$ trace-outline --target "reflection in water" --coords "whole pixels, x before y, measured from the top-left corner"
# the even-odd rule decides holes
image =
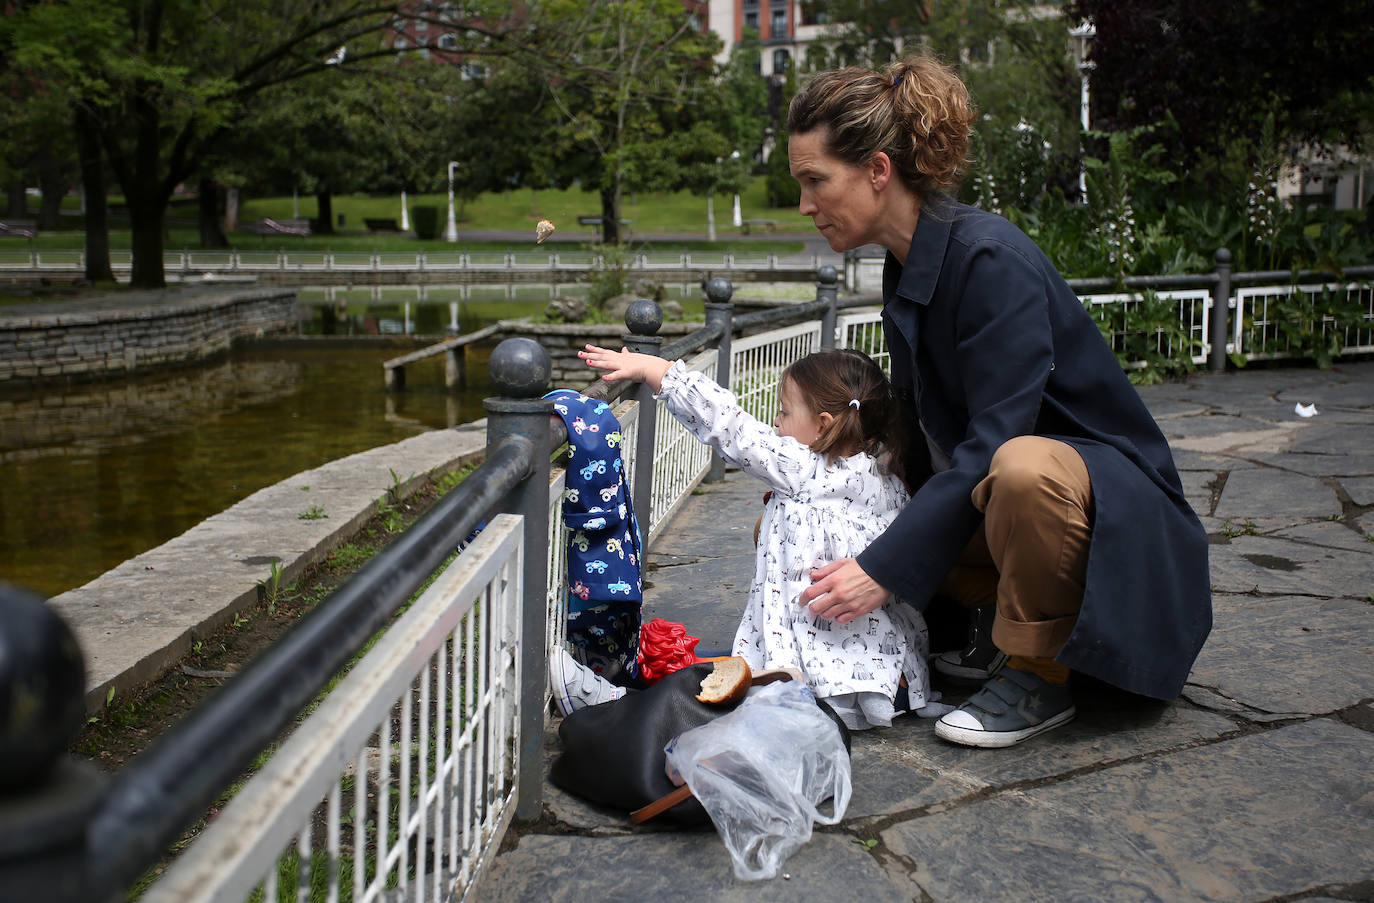
[[[469,359],[470,389],[451,395],[443,390],[443,356],[420,363],[405,394],[389,397],[383,387],[380,362],[400,352],[392,347],[369,350],[242,350],[201,369],[113,383],[28,391],[0,401],[0,577],[51,596],[86,582],[127,559],[173,537],[259,489],[313,466],[427,430],[465,423],[484,416],[486,352],[475,348]]]
[[[407,392],[389,395],[384,389],[380,363],[405,351],[394,347],[350,351],[329,346],[318,350],[240,350],[199,368],[121,381],[0,393],[0,577],[51,596],[83,584],[125,560],[171,538],[265,486],[328,461],[434,429],[483,418],[482,399],[491,393],[486,377],[488,349],[468,349],[468,389],[452,395],[444,390],[442,354],[407,367]],[[540,315],[552,295],[585,295],[586,286],[514,285],[493,286],[389,286],[302,288],[299,330],[304,335],[452,334],[470,332],[497,320]],[[701,317],[703,306],[699,285],[668,286],[667,295],[682,304],[688,316]]]

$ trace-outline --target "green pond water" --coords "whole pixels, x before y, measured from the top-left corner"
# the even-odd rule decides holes
[[[119,381],[0,394],[0,578],[51,596],[84,584],[127,559],[165,542],[254,492],[301,471],[353,453],[484,417],[481,400],[492,393],[487,380],[487,350],[474,350],[468,357],[469,387],[452,394],[443,388],[443,355],[407,367],[407,391],[399,394],[384,391],[381,362],[405,352],[395,347],[341,348],[326,340],[314,346],[276,350],[240,348],[201,367]],[[303,335],[404,333],[443,336],[455,318],[462,333],[496,320],[535,313],[548,301],[544,297],[414,303],[353,298],[313,304],[303,290],[299,330]],[[689,313],[702,303],[683,298]]]

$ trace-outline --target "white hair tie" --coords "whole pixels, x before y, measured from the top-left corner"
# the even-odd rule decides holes
[[[852,407],[856,410],[860,410],[860,402],[857,398],[853,398],[849,400],[848,405]]]

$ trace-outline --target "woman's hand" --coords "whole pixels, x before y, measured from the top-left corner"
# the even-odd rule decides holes
[[[594,369],[609,371],[603,377],[606,381],[629,380],[646,382],[656,395],[660,390],[663,377],[673,362],[655,356],[631,352],[624,347],[618,352],[588,344],[584,350],[578,352],[578,356]]]
[[[812,570],[810,575],[813,582],[799,597],[800,602],[822,617],[846,624],[880,607],[891,597],[891,593],[871,578],[853,558],[845,558]]]

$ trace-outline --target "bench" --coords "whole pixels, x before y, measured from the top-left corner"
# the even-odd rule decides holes
[[[770,219],[744,219],[741,224],[741,234],[749,235],[751,228],[760,228],[768,232],[774,232],[778,221]]]
[[[39,233],[36,220],[18,219],[0,220],[0,236],[12,236],[23,237],[32,239]]]
[[[399,232],[401,231],[398,221],[393,218],[364,218],[363,222],[368,231],[373,232]]]
[[[309,219],[296,219],[274,220],[270,218],[264,218],[254,225],[253,230],[256,234],[265,236],[270,235],[289,235],[306,236],[311,234],[310,223]]]

